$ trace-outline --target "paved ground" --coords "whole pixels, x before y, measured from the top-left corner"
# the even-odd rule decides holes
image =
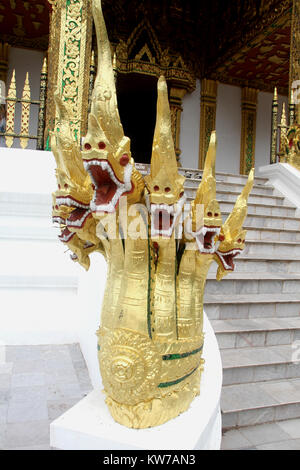
[[[44,450],[49,449],[49,426],[52,421],[71,407],[92,390],[89,375],[79,345],[22,346],[9,346],[5,348],[5,362],[0,362],[0,449],[4,450],[13,449],[29,449]]]
[[[265,424],[241,428],[237,430],[229,430],[223,434],[222,445],[222,450],[300,450],[300,419],[291,419],[293,420],[279,421],[275,423]]]
[[[5,358],[0,357],[0,450],[24,450],[28,449],[43,450],[49,450],[49,426],[52,421],[71,407],[92,390],[88,372],[79,345],[23,346],[10,346],[5,348]],[[248,449],[267,450],[300,450],[300,419],[294,419],[270,424],[266,424],[231,430],[224,433],[222,443],[222,450],[244,450]]]

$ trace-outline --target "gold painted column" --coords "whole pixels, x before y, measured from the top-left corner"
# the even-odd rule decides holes
[[[49,76],[48,80],[47,103],[46,130],[45,134],[46,148],[49,149],[49,131],[53,129],[57,116],[55,116],[54,95],[57,85],[58,90],[68,107],[70,118],[70,124],[79,145],[81,136],[86,133],[88,105],[89,79],[89,72],[91,56],[92,26],[92,21],[91,4],[90,0],[48,0],[52,6],[52,10],[50,22],[50,37],[48,55]]]
[[[201,80],[201,105],[200,128],[200,133],[199,156],[199,168],[203,169],[206,154],[208,149],[211,133],[215,129],[216,125],[216,117],[217,97],[217,93],[218,85],[217,81],[206,79]]]
[[[0,80],[4,82],[6,84],[8,68],[9,55],[9,51],[10,47],[7,43],[0,43]]]
[[[175,147],[175,151],[178,164],[180,167],[180,157],[181,153],[180,144],[180,138],[181,118],[181,114],[183,109],[182,106],[182,100],[185,95],[187,91],[186,89],[173,86],[170,86],[170,92],[169,99],[171,115],[172,133],[174,141]]]
[[[291,27],[291,33],[290,56],[290,63],[289,86],[289,97],[291,94],[292,89],[298,89],[297,96],[298,100],[300,100],[300,36],[300,0],[293,0],[293,5]],[[296,104],[296,122],[299,123],[300,121],[300,104]],[[298,84],[294,83],[298,81]]]
[[[255,151],[256,129],[257,98],[258,90],[246,87],[242,89],[241,107],[242,109],[242,118],[241,141],[240,166],[240,174],[249,174],[250,170],[255,166]]]

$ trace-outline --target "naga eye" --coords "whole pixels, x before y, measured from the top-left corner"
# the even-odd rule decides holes
[[[219,238],[219,239],[221,242],[225,240],[225,236],[224,235],[220,235]]]
[[[58,210],[59,208],[59,206],[57,205],[55,205],[55,209]]]
[[[61,189],[61,185],[59,183],[58,185],[58,189]]]
[[[105,149],[106,145],[104,142],[99,142],[98,145],[98,147],[100,150]]]
[[[91,149],[91,145],[88,143],[86,143],[85,142],[84,147],[86,150],[90,150]]]
[[[64,184],[64,188],[67,189],[68,188],[68,184]]]
[[[120,159],[120,163],[122,166],[126,166],[128,164],[129,160],[129,156],[127,154],[123,154],[123,155]]]
[[[166,186],[165,191],[167,193],[171,191],[171,188],[167,187]]]
[[[184,191],[182,191],[179,196],[181,197],[179,198],[183,197],[184,193]]]
[[[153,190],[154,188],[154,191],[159,191],[160,187],[159,189],[159,186],[155,185],[157,186],[154,186]]]
[[[238,239],[238,243],[241,243],[242,241],[242,239]]]

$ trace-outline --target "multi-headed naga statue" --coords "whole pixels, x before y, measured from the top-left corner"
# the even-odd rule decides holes
[[[185,202],[184,178],[178,171],[172,133],[166,80],[161,76],[158,81],[157,116],[153,145],[150,174],[144,178],[135,168],[130,149],[130,139],[124,135],[119,116],[110,47],[101,8],[100,0],[92,2],[98,45],[98,66],[88,123],[88,131],[81,151],[72,136],[67,109],[59,96],[55,98],[59,120],[52,135],[51,146],[56,159],[58,189],[53,196],[53,218],[61,227],[60,240],[72,250],[71,258],[88,270],[90,253],[97,251],[104,256],[108,264],[107,283],[103,301],[100,327],[97,332],[99,361],[107,404],[114,419],[127,427],[142,428],[159,425],[186,411],[200,390],[200,378],[203,367],[203,296],[206,279],[211,263],[215,260],[219,265],[217,279],[234,270],[234,257],[244,249],[245,232],[241,229],[247,213],[247,199],[253,184],[253,171],[232,212],[224,224],[216,197],[215,163],[216,151],[216,134],[212,134],[201,183],[184,224],[184,233],[181,237],[182,210]],[[113,233],[106,228],[108,216],[114,217],[116,229]],[[127,209],[121,216],[121,206],[126,196]],[[197,217],[198,207],[202,207],[202,218]]]

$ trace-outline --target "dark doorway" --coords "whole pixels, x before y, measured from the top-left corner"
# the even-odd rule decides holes
[[[152,150],[152,145],[156,119],[157,83],[157,78],[133,73],[131,74],[118,74],[117,81],[117,88],[118,106],[121,120],[124,130],[125,135],[131,139],[131,149],[132,155],[136,163],[150,163]]]

